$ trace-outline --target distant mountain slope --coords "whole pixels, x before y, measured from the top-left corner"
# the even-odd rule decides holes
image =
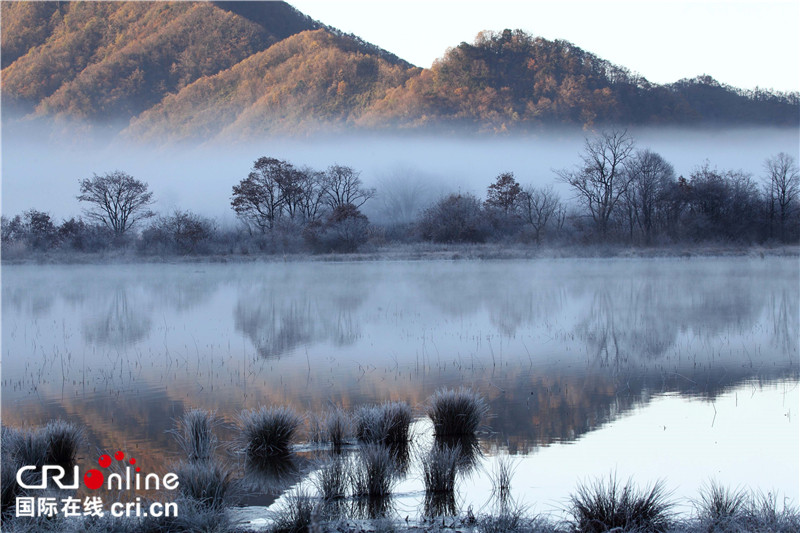
[[[361,44],[349,38],[321,29],[294,35],[218,74],[200,79],[133,119],[127,134],[141,138],[206,138],[218,135],[235,138],[271,132],[300,133],[328,125],[351,123],[374,102],[384,97],[387,90],[401,85],[421,70],[391,63],[381,57],[363,52]]]
[[[314,22],[284,3],[260,2],[246,10],[248,17],[237,14],[239,1],[223,9],[209,2],[45,2],[32,8],[28,2],[2,2],[3,27],[2,40],[4,66],[6,62],[6,46],[11,49],[11,63],[3,69],[4,104],[20,105],[29,110],[34,108],[41,114],[92,119],[128,119],[158,102],[168,93],[177,91],[200,77],[212,75],[296,32],[314,28]]]
[[[482,32],[473,43],[463,43],[451,49],[429,69],[416,68],[387,51],[312,20],[284,2],[2,2],[3,111],[21,109],[24,113],[127,125],[126,135],[141,139],[172,139],[249,136],[279,132],[301,134],[322,128],[407,129],[434,127],[451,131],[502,132],[556,124],[727,124],[800,125],[800,106],[798,93],[744,92],[703,77],[667,85],[653,84],[566,41],[550,41],[518,31]]]
[[[541,124],[587,124],[615,122],[636,124],[695,123],[714,122],[729,123],[796,124],[800,118],[797,95],[749,94],[721,85],[707,77],[666,86],[653,84],[566,41],[537,38],[520,31],[506,30],[502,32],[481,32],[473,44],[463,43],[447,51],[445,56],[418,77],[392,91],[361,119],[365,125],[378,126],[388,122],[400,127],[415,127],[427,124],[452,124],[479,130],[498,131]]]

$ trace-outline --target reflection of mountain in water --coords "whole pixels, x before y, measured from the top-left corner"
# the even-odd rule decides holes
[[[4,361],[3,421],[13,425],[41,424],[59,416],[87,424],[92,447],[135,446],[153,462],[178,451],[166,433],[186,408],[201,407],[214,410],[230,423],[242,408],[283,402],[303,411],[329,409],[331,401],[348,409],[385,400],[405,400],[420,409],[437,387],[467,385],[477,388],[490,402],[492,434],[484,442],[522,452],[554,442],[576,439],[667,391],[707,399],[752,380],[798,379],[799,300],[796,261],[704,261],[690,262],[540,262],[408,264],[210,266],[202,274],[190,266],[148,267],[117,272],[97,267],[69,275],[67,284],[52,271],[10,269],[3,279],[4,352],[21,355]],[[504,358],[495,366],[467,336],[480,334],[504,336]],[[257,349],[234,360],[226,344],[241,332]],[[438,341],[436,362],[417,357],[426,338]],[[62,340],[62,321],[71,319],[84,334]],[[219,328],[201,332],[193,321],[212,316]],[[72,347],[73,358],[54,357],[49,345]],[[308,346],[309,357],[276,357]],[[38,351],[23,337],[24,330],[37,334]],[[32,380],[29,368],[42,367],[43,381]],[[83,366],[80,350],[98,356]],[[208,333],[197,347],[192,340],[198,334]],[[218,335],[228,338],[210,347]],[[368,357],[369,370],[358,364]],[[121,350],[135,342],[137,350]],[[117,372],[101,368],[108,362]],[[165,356],[167,342],[173,353]]]

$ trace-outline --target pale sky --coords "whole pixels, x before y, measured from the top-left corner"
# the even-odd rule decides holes
[[[471,42],[480,30],[522,29],[548,39],[565,39],[598,56],[643,75],[652,82],[667,83],[707,73],[721,82],[748,89],[759,87],[785,91],[800,91],[800,0],[677,0],[532,0],[526,1],[424,0],[288,0],[299,10],[315,19],[373,43],[418,66],[428,67],[450,47],[464,41]]]

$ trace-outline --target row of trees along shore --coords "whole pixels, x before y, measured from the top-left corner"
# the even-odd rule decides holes
[[[794,158],[782,152],[766,159],[760,177],[736,170],[719,170],[706,162],[695,168],[688,177],[676,176],[672,164],[650,149],[637,149],[631,136],[624,130],[610,130],[586,139],[579,161],[572,167],[555,171],[555,180],[568,186],[571,196],[563,200],[552,185],[538,186],[520,184],[512,173],[501,173],[488,185],[485,200],[470,193],[450,193],[426,203],[417,183],[401,182],[382,191],[365,186],[357,169],[335,164],[321,171],[265,156],[255,161],[249,175],[232,187],[231,206],[240,224],[224,230],[215,220],[185,210],[157,216],[151,209],[156,202],[148,184],[118,170],[80,180],[77,198],[84,207],[83,216],[55,223],[49,214],[33,209],[12,218],[2,216],[3,256],[13,258],[50,250],[94,252],[122,249],[142,254],[217,254],[354,252],[360,249],[377,249],[396,242],[475,243],[494,242],[525,245],[556,245],[610,244],[644,246],[713,242],[743,245],[759,243],[797,243],[800,236],[800,174]],[[372,223],[361,210],[367,202],[380,203],[381,220]]]

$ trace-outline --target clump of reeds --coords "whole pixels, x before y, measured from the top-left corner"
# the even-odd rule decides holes
[[[273,533],[304,533],[308,532],[315,522],[316,512],[316,506],[314,500],[310,494],[302,489],[296,489],[287,495],[284,501],[278,508],[272,525],[269,530]]]
[[[54,420],[49,422],[41,429],[42,435],[41,439],[45,441],[47,449],[46,456],[44,462],[45,464],[61,466],[67,468],[76,464],[79,449],[83,443],[83,429],[73,423],[62,420]]]
[[[358,497],[379,498],[387,496],[391,493],[396,469],[396,465],[391,452],[387,447],[377,444],[366,444],[361,447],[350,470],[350,482],[354,496]]]
[[[413,414],[409,405],[404,402],[388,402],[378,406],[363,406],[355,412],[356,435],[359,440],[370,443],[397,444],[408,442],[410,435],[410,425],[413,419]]]
[[[17,462],[20,466],[27,465],[35,466],[38,468],[45,464],[49,454],[49,441],[41,430],[24,429],[20,430],[8,428],[4,428],[3,437],[5,442],[3,446],[4,458],[7,457]]]
[[[484,399],[477,393],[468,389],[461,388],[457,390],[447,389],[441,389],[437,391],[429,398],[427,412],[433,423],[435,437],[446,437],[475,435],[488,411],[488,406]]]
[[[423,516],[429,518],[444,516],[456,516],[458,513],[458,507],[454,492],[450,492],[436,493],[426,492],[423,503]]]
[[[180,494],[184,497],[195,502],[200,506],[207,508],[222,509],[230,502],[235,493],[236,486],[231,471],[215,461],[208,461],[204,462],[185,462],[179,463],[175,470],[178,476]]]
[[[673,516],[671,511],[673,504],[667,500],[668,495],[662,482],[658,482],[651,487],[641,491],[634,487],[630,480],[623,487],[614,476],[610,476],[607,483],[600,479],[591,485],[579,485],[577,492],[570,497],[571,505],[570,511],[573,518],[573,525],[577,531],[584,533],[599,533],[613,530],[617,528],[622,531],[636,531],[657,533],[667,531],[672,522]]]
[[[750,496],[743,518],[744,526],[743,530],[749,532],[794,533],[800,530],[800,513],[797,508],[785,503],[779,509],[777,498],[773,493],[757,493]]]
[[[423,479],[426,493],[430,494],[453,493],[455,489],[455,484],[461,452],[460,447],[438,447],[434,446],[428,453],[423,461]]]
[[[218,444],[218,440],[214,430],[219,423],[214,413],[200,409],[192,409],[184,414],[178,422],[179,428],[175,433],[175,437],[190,463],[200,462],[205,463],[213,460]]]
[[[351,418],[342,408],[338,407],[327,413],[324,420],[324,426],[329,440],[335,449],[339,449],[351,439],[352,435],[352,423]]]
[[[323,500],[328,501],[343,499],[347,496],[348,485],[350,480],[349,467],[349,461],[341,456],[337,456],[330,459],[320,467],[314,480],[314,483],[320,494]]]
[[[38,483],[41,475],[40,469],[44,464],[61,466],[67,470],[76,464],[78,453],[83,443],[83,430],[75,424],[61,420],[54,420],[47,423],[44,427],[20,430],[3,426],[0,438],[0,452],[2,495],[0,503],[0,513],[7,514],[14,505],[16,498],[26,492],[16,481],[17,470],[23,466],[36,466],[36,471],[26,471],[23,475],[30,484]],[[68,477],[72,473],[68,471]]]
[[[348,443],[352,437],[353,431],[353,426],[350,415],[338,406],[320,416],[312,416],[310,420],[309,441],[319,443],[329,443],[333,446],[334,450],[340,450],[342,446]]]
[[[498,457],[494,464],[491,480],[492,486],[492,491],[501,505],[505,505],[510,500],[511,494],[511,482],[514,474],[515,466],[512,460],[508,455],[502,457]]]
[[[561,531],[542,519],[532,518],[528,516],[526,507],[517,504],[507,505],[500,505],[498,510],[492,514],[479,516],[476,521],[477,530],[482,533],[515,533],[519,532],[532,533],[552,533],[556,531]]]
[[[699,500],[695,502],[700,522],[708,531],[727,531],[733,528],[735,524],[740,523],[747,511],[748,499],[747,494],[741,490],[734,491],[723,487],[713,481],[709,486],[701,489]]]
[[[290,454],[291,445],[302,420],[294,411],[286,407],[275,407],[267,408],[263,406],[259,408],[242,412],[238,417],[242,432],[243,449],[247,460],[253,463],[263,463]]]

